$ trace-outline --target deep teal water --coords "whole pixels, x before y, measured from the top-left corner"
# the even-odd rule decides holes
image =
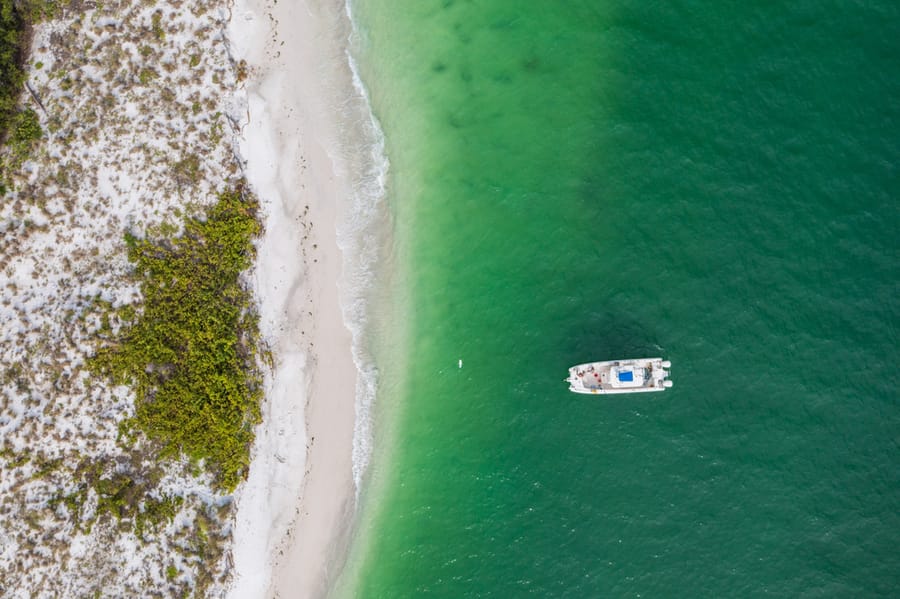
[[[398,1],[384,4],[359,0],[352,6],[364,40],[359,62],[387,140],[395,247],[380,317],[378,442],[350,560],[336,594],[359,597],[896,597],[900,583],[900,441],[898,321],[900,286],[900,148],[900,5],[890,2],[528,2]],[[672,361],[673,390],[659,395],[592,398],[570,395],[562,381],[570,364],[587,360],[660,354]]]

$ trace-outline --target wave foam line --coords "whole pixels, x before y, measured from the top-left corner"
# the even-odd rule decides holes
[[[347,40],[346,55],[362,118],[357,120],[365,145],[369,150],[352,174],[352,187],[349,209],[338,224],[338,244],[343,253],[344,267],[341,284],[342,308],[345,324],[351,332],[353,360],[358,370],[355,405],[356,419],[354,426],[352,457],[352,471],[357,499],[373,450],[373,411],[376,395],[378,374],[375,362],[367,343],[367,334],[370,329],[371,306],[370,295],[375,286],[377,270],[384,237],[388,232],[384,215],[384,202],[390,165],[385,149],[385,136],[373,109],[369,93],[361,77],[353,49],[360,36],[352,11],[351,0],[346,0],[345,9],[350,28]]]

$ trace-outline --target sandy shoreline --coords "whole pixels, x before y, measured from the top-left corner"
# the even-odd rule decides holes
[[[354,92],[344,49],[348,30],[342,2],[331,0],[271,3],[264,0],[238,0],[233,7],[229,35],[236,59],[248,61],[247,119],[240,150],[247,164],[247,177],[263,205],[266,231],[260,243],[254,283],[260,301],[261,331],[272,353],[274,366],[266,381],[266,399],[248,480],[238,496],[234,538],[234,578],[230,597],[314,597],[324,595],[342,561],[355,501],[352,460],[357,370],[353,360],[351,334],[343,320],[339,294],[343,259],[336,232],[342,202],[353,189],[346,170],[335,165],[333,158],[342,154],[341,100]]]

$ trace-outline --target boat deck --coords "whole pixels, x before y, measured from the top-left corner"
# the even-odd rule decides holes
[[[608,372],[594,369],[593,367],[589,367],[579,375],[579,379],[584,387],[590,389],[601,389],[605,387],[610,387],[609,374]]]
[[[617,389],[629,387],[640,387],[650,380],[651,372],[651,368],[643,368],[635,369],[632,376],[629,381],[622,381],[617,384],[613,382],[614,375],[611,371],[602,369],[589,369],[580,374],[579,379],[584,387],[590,389]]]

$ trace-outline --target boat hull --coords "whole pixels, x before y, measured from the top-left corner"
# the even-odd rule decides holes
[[[640,358],[583,363],[569,368],[569,376],[565,381],[569,383],[569,390],[575,393],[594,395],[641,393],[664,391],[672,386],[672,382],[668,380],[670,363],[659,358]]]

